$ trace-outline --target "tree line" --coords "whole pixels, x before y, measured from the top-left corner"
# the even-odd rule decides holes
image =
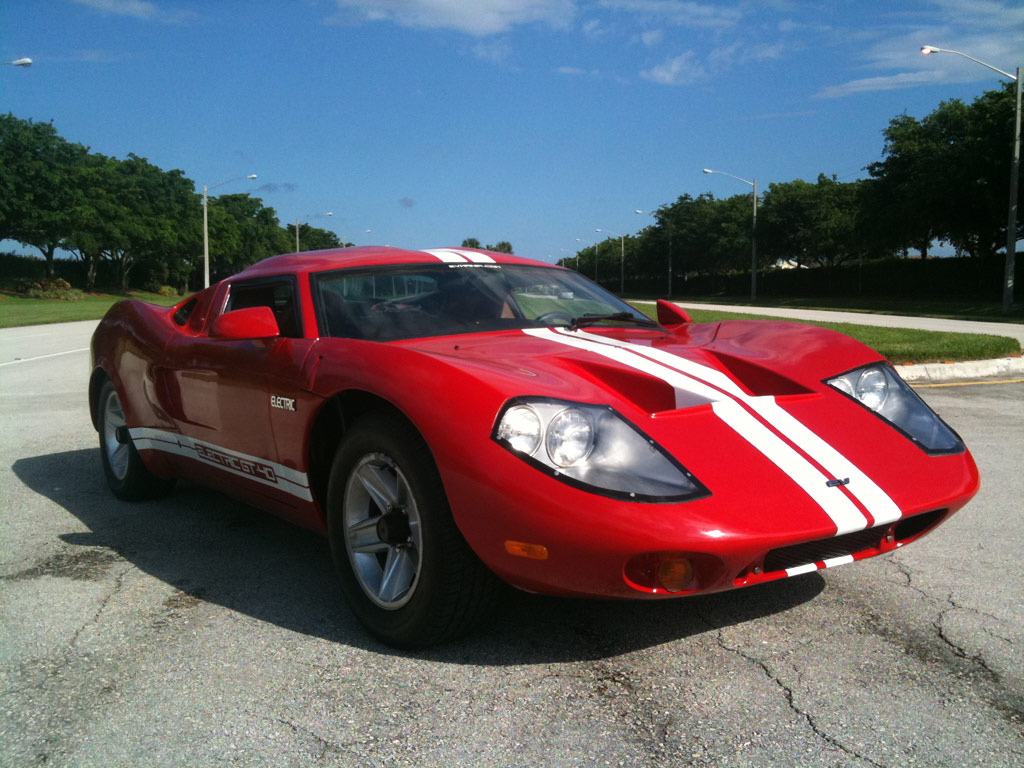
[[[179,170],[166,171],[134,153],[121,160],[91,151],[86,146],[63,139],[51,124],[24,120],[8,114],[0,116],[0,239],[9,239],[38,249],[46,262],[48,276],[54,276],[54,259],[59,250],[69,252],[84,265],[85,291],[94,288],[99,264],[107,262],[115,269],[122,291],[130,284],[174,285],[185,289],[203,262],[202,195],[196,193],[196,184]],[[211,275],[218,279],[266,257],[293,250],[296,225],[281,226],[275,210],[250,194],[224,194],[208,198],[208,229],[211,246]],[[335,233],[305,224],[298,226],[303,251],[343,246]]]
[[[892,119],[884,131],[883,159],[867,166],[868,178],[846,183],[822,173],[814,182],[798,180],[771,184],[757,199],[756,244],[758,270],[780,267],[834,267],[881,259],[904,257],[913,249],[926,259],[935,243],[952,246],[957,254],[980,264],[990,261],[1005,243],[1015,102],[1012,82],[999,90],[985,92],[969,105],[958,99],[945,101],[922,120],[903,114]],[[750,272],[753,234],[752,193],[718,199],[707,192],[696,197],[686,194],[654,211],[654,224],[621,240],[617,235],[586,247],[559,262],[611,286],[618,287],[622,261],[631,282],[651,284],[656,275],[671,280]],[[1024,216],[1017,216],[1017,237],[1024,235]],[[1019,211],[1024,200],[1024,185],[1020,186]]]

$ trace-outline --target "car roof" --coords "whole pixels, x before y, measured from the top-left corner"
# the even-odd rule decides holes
[[[520,264],[560,268],[553,265],[508,254],[469,248],[444,248],[421,250],[411,250],[386,246],[359,246],[279,255],[265,259],[245,269],[236,277],[250,277],[284,273],[328,271],[345,268],[424,263],[479,263]]]

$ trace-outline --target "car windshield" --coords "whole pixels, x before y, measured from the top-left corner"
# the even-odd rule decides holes
[[[596,324],[658,327],[655,323],[629,305],[573,271],[522,265],[411,265],[338,271],[314,276],[314,292],[318,299],[322,335],[383,341],[500,330],[560,326],[577,328]]]

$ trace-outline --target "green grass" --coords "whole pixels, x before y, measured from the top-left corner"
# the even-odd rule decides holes
[[[868,345],[894,363],[908,363],[989,359],[1020,354],[1020,346],[1016,340],[1008,337],[879,327],[842,323],[809,323],[839,331]],[[113,294],[87,294],[80,302],[30,298],[10,292],[1,292],[0,297],[0,327],[7,327],[100,319],[114,302],[127,297]],[[689,311],[695,322],[713,322],[723,320],[763,320],[787,322],[805,322],[750,314],[729,313],[711,309],[695,309]],[[164,297],[152,293],[131,292],[128,297],[172,307],[181,297]],[[656,311],[654,304],[636,304],[637,308],[654,318]]]
[[[138,291],[129,292],[128,296],[109,294],[85,294],[83,300],[73,301],[29,298],[20,294],[0,291],[0,328],[29,325],[57,323],[100,319],[113,304],[124,298],[133,298],[165,306],[172,306],[182,299],[178,296],[164,297],[157,294]]]
[[[1024,324],[1024,305],[1016,304],[1009,315],[1004,315],[998,302],[969,301],[956,299],[944,300],[919,300],[896,297],[882,298],[831,297],[827,299],[815,298],[785,298],[772,297],[763,299],[766,306],[800,309],[810,309],[956,319]],[[701,296],[697,297],[675,297],[675,301],[687,303],[727,304],[737,306],[750,306],[755,311],[757,306],[742,297]]]
[[[1020,344],[1015,339],[1001,336],[869,326],[845,323],[816,322],[713,310],[694,309],[688,311],[695,322],[715,322],[725,320],[756,320],[800,323],[832,329],[858,340],[877,351],[893,363],[915,363],[990,359],[1021,354]],[[656,307],[650,304],[635,304],[636,308],[653,318],[656,314]]]

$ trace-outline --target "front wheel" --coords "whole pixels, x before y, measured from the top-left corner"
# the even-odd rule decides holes
[[[492,600],[498,582],[467,545],[454,523],[436,466],[424,440],[409,423],[394,414],[380,413],[362,417],[345,437],[333,462],[328,491],[328,527],[333,559],[349,604],[356,615],[372,634],[390,645],[408,649],[425,647],[466,633],[484,616]]]
[[[173,486],[173,480],[156,477],[146,468],[133,443],[127,427],[124,411],[119,397],[112,383],[108,379],[100,389],[97,401],[99,440],[102,465],[107,483],[114,495],[121,499],[131,501],[157,497],[170,491]]]

